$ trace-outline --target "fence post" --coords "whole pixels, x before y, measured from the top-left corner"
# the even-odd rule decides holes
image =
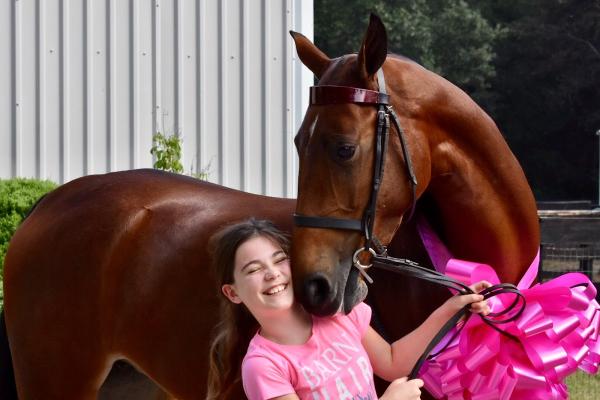
[[[545,251],[545,247],[543,243],[541,243],[540,246],[540,256],[537,274],[536,281],[536,282],[540,283],[543,282],[544,274],[544,267]]]
[[[589,244],[580,244],[579,246],[583,253],[579,260],[579,271],[587,276],[593,282],[593,259],[590,254],[586,254],[585,250],[589,248]]]

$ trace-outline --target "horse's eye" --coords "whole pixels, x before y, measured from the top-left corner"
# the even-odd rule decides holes
[[[345,145],[339,145],[337,149],[337,156],[342,160],[349,160],[354,155],[355,151],[355,146],[351,145],[343,144]]]

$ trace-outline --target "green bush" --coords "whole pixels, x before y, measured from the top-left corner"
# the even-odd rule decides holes
[[[4,259],[10,239],[21,221],[27,214],[31,208],[41,196],[54,189],[57,185],[53,182],[34,179],[14,178],[16,179],[0,180],[0,309],[2,308],[3,302],[3,295],[2,282]]]

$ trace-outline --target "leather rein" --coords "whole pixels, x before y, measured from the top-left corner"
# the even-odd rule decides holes
[[[385,158],[387,150],[391,118],[399,139],[411,188],[412,197],[409,218],[414,214],[416,203],[416,194],[417,182],[404,133],[397,115],[390,104],[386,88],[383,70],[379,68],[377,75],[380,91],[342,86],[311,86],[310,91],[310,105],[351,104],[371,105],[377,108],[376,139],[373,175],[370,197],[361,219],[341,218],[294,214],[294,224],[299,227],[348,230],[361,232],[365,238],[364,246],[356,250],[353,256],[353,264],[370,284],[374,281],[365,271],[374,264],[382,269],[435,283],[456,291],[460,294],[475,293],[470,287],[459,281],[433,270],[423,267],[412,261],[388,256],[386,249],[373,234],[373,230],[378,196],[383,177]],[[485,289],[479,293],[486,299],[497,295],[510,293],[515,295],[513,302],[506,309],[480,317],[487,324],[506,336],[516,340],[513,336],[496,326],[518,319],[525,308],[525,299],[517,287],[511,284],[498,284]],[[415,365],[409,376],[410,380],[416,377],[422,365],[427,359],[435,356],[441,352],[457,337],[470,315],[469,306],[465,306],[454,315],[442,328],[430,343]],[[456,330],[445,346],[434,355],[429,354],[456,325],[464,317],[462,327]],[[357,257],[363,252],[371,252],[373,264],[362,265]]]

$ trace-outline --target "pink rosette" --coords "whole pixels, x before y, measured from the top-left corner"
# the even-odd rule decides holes
[[[529,287],[537,270],[537,261],[518,285],[526,301],[525,309],[517,320],[498,326],[503,333],[490,326],[477,316],[472,316],[465,324],[459,335],[441,352],[425,363],[420,374],[425,383],[425,388],[437,398],[482,400],[487,399],[568,399],[567,388],[563,381],[565,377],[575,372],[578,368],[588,373],[597,373],[600,357],[600,345],[598,338],[600,319],[595,287],[585,275],[577,273],[568,273],[545,283]],[[500,282],[493,269],[487,265],[452,259],[445,266],[445,274],[470,285],[484,279],[495,285]],[[493,313],[507,308],[515,299],[513,294],[502,294],[487,300]]]

